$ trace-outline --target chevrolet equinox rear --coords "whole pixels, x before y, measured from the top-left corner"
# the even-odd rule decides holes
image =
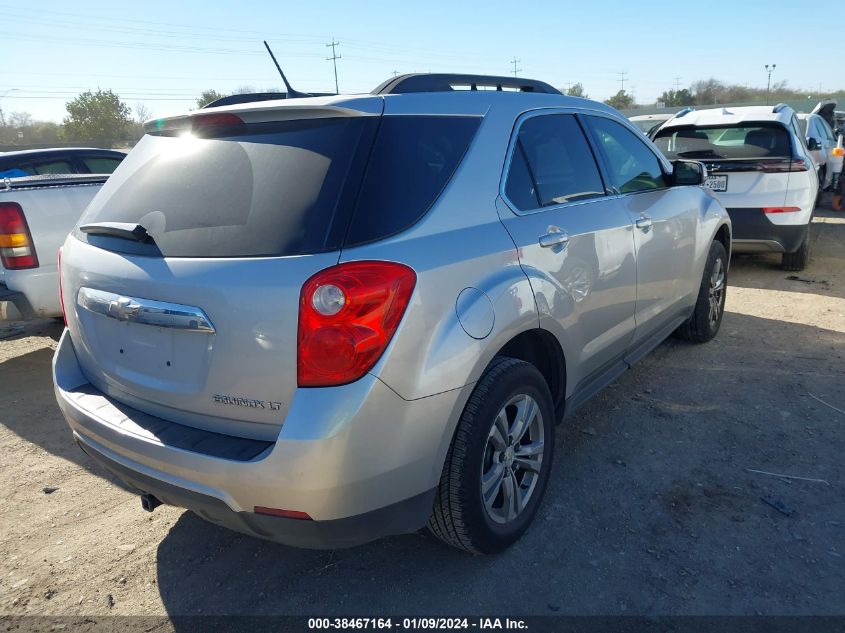
[[[706,174],[700,162],[668,161],[617,112],[602,104],[563,96],[542,81],[461,75],[412,75],[393,78],[368,95],[292,99],[214,108],[148,123],[147,133],[97,195],[64,245],[60,258],[62,297],[67,326],[53,361],[56,397],[80,448],[140,494],[148,511],[163,503],[189,508],[205,519],[252,535],[304,547],[344,547],[428,526],[434,536],[477,554],[500,551],[520,537],[537,513],[551,472],[556,424],[673,332],[700,343],[717,333],[725,304],[731,223],[715,197],[700,186]]]

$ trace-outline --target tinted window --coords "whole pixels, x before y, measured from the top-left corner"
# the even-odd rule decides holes
[[[52,174],[70,174],[75,173],[68,161],[54,161],[34,164],[32,168],[37,175]],[[29,171],[28,167],[24,167],[25,170]]]
[[[513,153],[506,183],[505,192],[507,197],[518,209],[523,210],[537,209],[541,206],[537,197],[535,186],[527,164],[524,150],[521,143],[518,139]]]
[[[368,117],[343,117],[256,125],[224,130],[212,137],[146,135],[123,162],[123,166],[107,182],[79,221],[83,224],[102,221],[136,223],[145,227],[164,256],[189,257],[218,257],[304,254],[339,248],[350,207],[343,190],[356,155],[366,157],[370,142],[367,132],[377,123]]]
[[[714,159],[732,159],[778,157],[791,157],[791,144],[788,130],[779,124],[755,123],[730,126],[692,127],[676,127],[664,129],[657,133],[653,143],[669,158]]]
[[[86,157],[82,160],[92,174],[111,174],[121,162],[120,159],[100,157]]]
[[[574,116],[554,114],[533,117],[526,120],[519,129],[516,149],[506,184],[506,192],[510,200],[521,210],[547,206],[582,200],[604,195],[604,188],[593,155],[577,121]],[[524,156],[524,161],[518,160],[521,152]],[[525,169],[530,180],[526,183]],[[511,191],[515,191],[515,197],[510,196]]]
[[[666,181],[659,159],[636,134],[617,122],[603,117],[587,117],[597,144],[604,156],[611,185],[622,193],[626,193],[657,189],[667,186]]]
[[[447,184],[467,149],[480,123],[477,117],[414,116],[385,116],[382,121],[363,182],[353,221],[350,227],[346,243],[350,245],[360,244],[389,236],[409,227],[424,215]]]

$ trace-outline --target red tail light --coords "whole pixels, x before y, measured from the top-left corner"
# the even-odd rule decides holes
[[[302,287],[299,310],[297,372],[299,387],[314,387],[346,384],[359,379],[375,365],[389,343],[407,307],[416,282],[416,273],[407,266],[393,262],[364,261],[340,264],[324,270],[311,277]]]
[[[57,261],[58,261],[59,292],[60,305],[63,318],[65,326],[67,326],[67,321],[64,303],[63,299],[62,284],[62,248],[60,247],[58,251]]]
[[[767,214],[780,213],[786,213],[799,212],[802,210],[798,207],[764,207],[763,212]]]
[[[12,202],[0,203],[0,259],[4,267],[9,270],[36,268],[39,266],[37,257],[27,222],[20,204]]]
[[[804,159],[785,159],[768,162],[762,162],[760,165],[760,170],[764,172],[771,173],[796,172],[802,172],[809,171],[810,167]]]

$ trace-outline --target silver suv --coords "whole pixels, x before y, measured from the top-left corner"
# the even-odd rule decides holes
[[[62,295],[67,325],[54,359],[55,394],[80,447],[140,494],[148,511],[163,503],[189,508],[209,521],[264,538],[304,547],[344,547],[428,526],[435,536],[468,552],[495,553],[520,538],[538,511],[552,467],[555,425],[673,332],[700,343],[717,334],[724,305],[731,238],[729,217],[713,195],[700,186],[705,174],[700,162],[668,161],[615,110],[596,102],[563,96],[546,83],[522,79],[453,75],[412,75],[393,78],[368,95],[294,99],[221,107],[148,123],[146,135],[97,195],[64,245],[61,260]]]

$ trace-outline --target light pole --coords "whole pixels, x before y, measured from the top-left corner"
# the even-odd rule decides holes
[[[765,68],[768,74],[767,86],[766,95],[766,104],[769,105],[769,97],[771,81],[771,76],[776,67],[776,64],[765,64]]]
[[[5,127],[6,123],[5,116],[4,112],[2,108],[2,103],[0,103],[0,125]],[[4,91],[0,97],[1,98],[5,97],[11,92],[20,90],[16,88],[12,88]]]

